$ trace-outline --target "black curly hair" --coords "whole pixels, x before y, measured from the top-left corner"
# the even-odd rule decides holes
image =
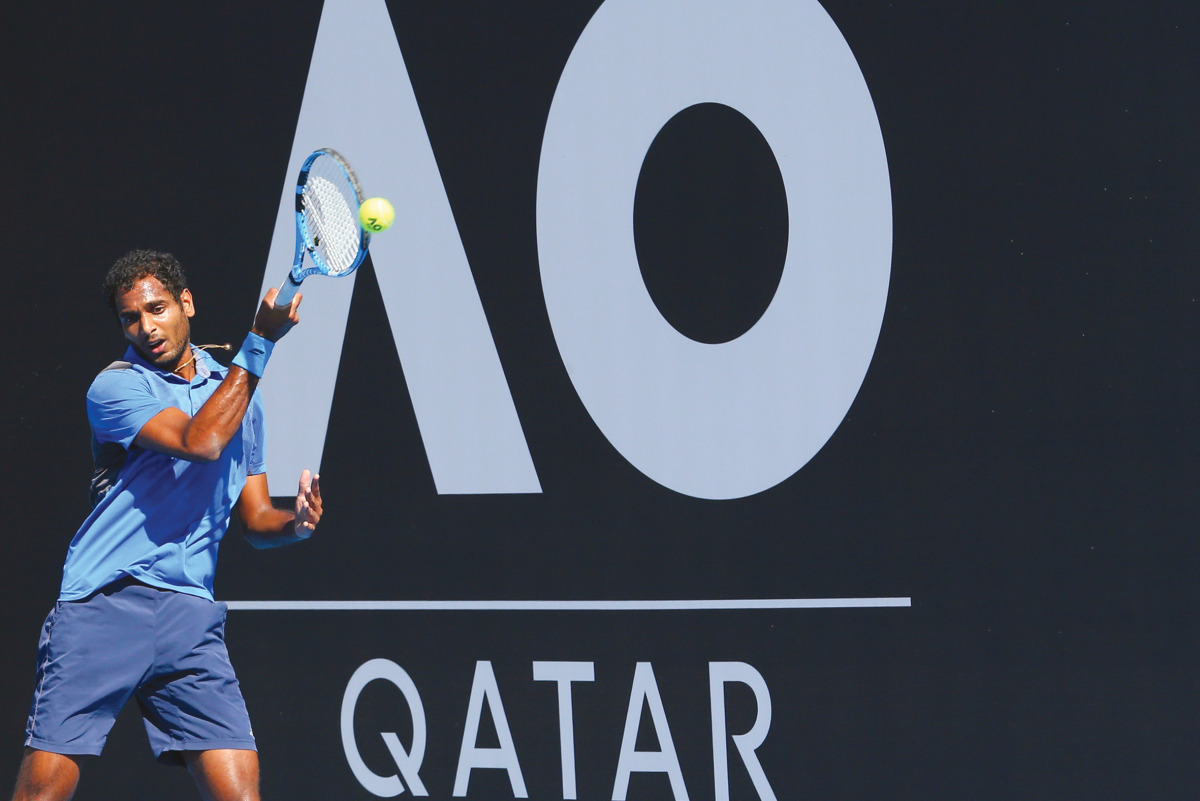
[[[181,302],[181,294],[187,287],[186,277],[180,263],[172,254],[146,250],[133,250],[120,257],[112,266],[106,275],[103,286],[104,295],[110,308],[116,315],[116,294],[130,290],[137,281],[145,277],[155,277],[177,302]]]

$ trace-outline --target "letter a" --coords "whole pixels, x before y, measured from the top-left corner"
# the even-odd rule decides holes
[[[689,801],[679,761],[676,753],[651,663],[641,661],[636,666],[627,717],[618,762],[617,775],[613,793],[613,801],[625,801],[631,772],[662,772],[668,775],[675,801]],[[649,706],[651,718],[660,747],[659,752],[636,751],[636,744],[643,701]]]
[[[289,269],[294,245],[294,174],[308,153],[322,147],[334,147],[352,163],[368,195],[388,197],[396,208],[396,221],[389,231],[373,238],[370,253],[438,493],[443,494],[538,493],[541,489],[465,253],[384,0],[327,0],[323,10],[277,217],[263,287],[279,286]],[[302,321],[273,356],[270,377],[260,386],[272,420],[266,458],[274,470],[291,476],[320,464],[354,283],[355,274],[339,279],[314,277],[305,282]]]
[[[453,791],[453,797],[466,797],[471,771],[475,768],[495,768],[507,771],[514,796],[518,798],[529,798],[518,760],[515,746],[500,697],[499,690],[491,663],[487,661],[478,661],[476,666]],[[483,707],[486,702],[489,707],[500,745],[496,748],[481,748],[476,745]]]

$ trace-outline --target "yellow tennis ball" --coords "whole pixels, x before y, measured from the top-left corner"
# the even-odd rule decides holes
[[[395,210],[389,201],[381,197],[375,197],[365,200],[361,205],[359,215],[360,223],[363,229],[371,233],[382,232],[391,226],[395,217]]]

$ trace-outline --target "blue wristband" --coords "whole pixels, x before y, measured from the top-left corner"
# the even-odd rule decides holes
[[[251,332],[246,335],[240,350],[231,362],[257,377],[261,378],[275,343]]]

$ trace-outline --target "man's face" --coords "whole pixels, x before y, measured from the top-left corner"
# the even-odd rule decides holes
[[[183,290],[180,300],[176,301],[157,278],[147,276],[137,280],[128,291],[118,292],[115,298],[117,314],[125,337],[145,360],[162,370],[169,371],[176,369],[187,354],[190,335],[190,318],[195,314],[190,290]]]

